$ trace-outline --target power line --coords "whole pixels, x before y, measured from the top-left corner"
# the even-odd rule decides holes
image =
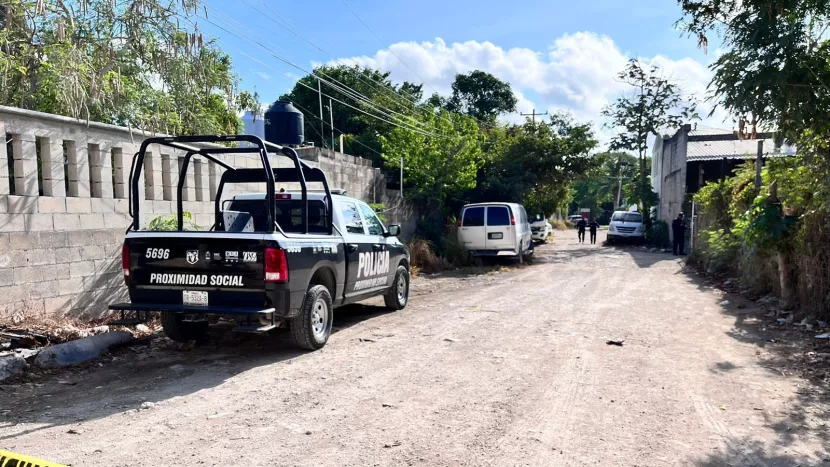
[[[203,19],[240,39],[255,43],[272,55],[287,64],[316,78],[330,87],[345,94],[350,98],[356,101],[362,102],[383,115],[388,118],[394,120],[396,114],[405,119],[401,124],[408,126],[412,126],[411,120],[416,124],[427,128],[426,124],[415,119],[409,116],[403,115],[374,102],[369,98],[335,79],[331,78],[336,84],[321,78],[316,72],[307,70],[294,63],[287,59],[276,54],[271,50],[256,39],[252,39],[250,34],[246,34],[242,29],[246,30],[249,33],[253,33],[250,29],[235,20],[217,8],[210,5],[206,4],[209,8],[240,26],[237,27],[222,20],[225,24],[246,36],[246,39],[239,36],[206,18]],[[278,49],[283,50],[278,46],[269,41],[269,44]]]
[[[250,4],[248,0],[242,0],[247,4],[257,11],[273,21],[277,24],[283,24],[294,34],[322,53],[341,65],[348,66],[347,64],[325,49],[321,47],[313,41],[299,32],[289,24],[294,22],[272,7],[264,0],[257,0],[263,5],[280,18],[284,22],[281,23]],[[416,105],[417,103],[415,96],[402,89],[396,92],[386,87],[385,83],[374,81],[368,78],[365,78],[356,72],[355,77],[359,80],[379,90],[384,91],[395,100],[400,106],[400,102]],[[324,41],[320,41],[330,47],[332,47]],[[407,95],[410,99],[405,99]],[[331,79],[331,77],[322,73]],[[422,109],[420,109],[425,112],[427,110]]]
[[[336,90],[349,94],[349,92],[362,96],[365,103],[390,119],[394,119],[394,117],[381,110],[368,99],[347,86],[341,88],[322,78],[314,73],[307,70],[274,52],[257,40],[249,37],[242,37],[229,30],[206,17],[199,17],[209,23],[241,40],[255,43],[277,59],[303,72],[313,76]],[[414,131],[427,136],[442,138],[446,136],[424,131],[410,125],[405,122],[397,122],[391,121],[365,111],[326,94],[322,94],[333,100],[373,118],[383,121],[397,127]],[[231,46],[247,57],[272,69],[279,71],[254,58],[248,54]],[[301,85],[314,91],[314,89],[297,80],[296,82]],[[227,17],[224,13],[214,7],[210,6],[210,8]],[[349,95],[353,99],[360,102],[359,98]],[[239,30],[231,24],[227,26]]]
[[[408,69],[426,85],[430,87],[436,94],[438,91],[430,85],[416,72],[399,57],[362,19],[348,4],[345,0],[340,0],[343,4],[351,13],[380,43]]]

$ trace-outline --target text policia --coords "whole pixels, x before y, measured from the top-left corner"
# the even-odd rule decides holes
[[[361,290],[383,286],[387,284],[388,279],[390,256],[389,251],[381,251],[379,252],[368,252],[359,254],[357,274],[358,279],[355,283],[354,290]]]

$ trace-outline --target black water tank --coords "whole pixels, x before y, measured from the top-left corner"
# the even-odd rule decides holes
[[[304,141],[304,118],[302,113],[293,106],[291,102],[287,101],[277,101],[264,113],[264,132],[265,140],[272,143],[282,145],[301,145]]]

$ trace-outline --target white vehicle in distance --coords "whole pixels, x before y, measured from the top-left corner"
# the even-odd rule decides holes
[[[632,211],[615,211],[612,216],[608,229],[607,240],[610,245],[617,241],[621,240],[638,241],[645,241],[645,228],[643,222],[643,217],[640,212]]]
[[[542,213],[538,213],[533,218],[530,224],[533,241],[543,243],[547,241],[548,237],[552,235],[553,231],[552,225],[547,220],[546,216]]]
[[[458,224],[458,240],[470,253],[476,256],[506,256],[516,258],[520,263],[524,261],[524,257],[533,254],[533,245],[531,229],[525,209],[522,205],[513,203],[479,203],[465,206],[460,213]]]

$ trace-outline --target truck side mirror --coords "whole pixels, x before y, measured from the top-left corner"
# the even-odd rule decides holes
[[[389,237],[396,237],[400,235],[401,231],[401,227],[398,225],[389,225],[387,229],[387,231],[384,235],[384,236]]]

